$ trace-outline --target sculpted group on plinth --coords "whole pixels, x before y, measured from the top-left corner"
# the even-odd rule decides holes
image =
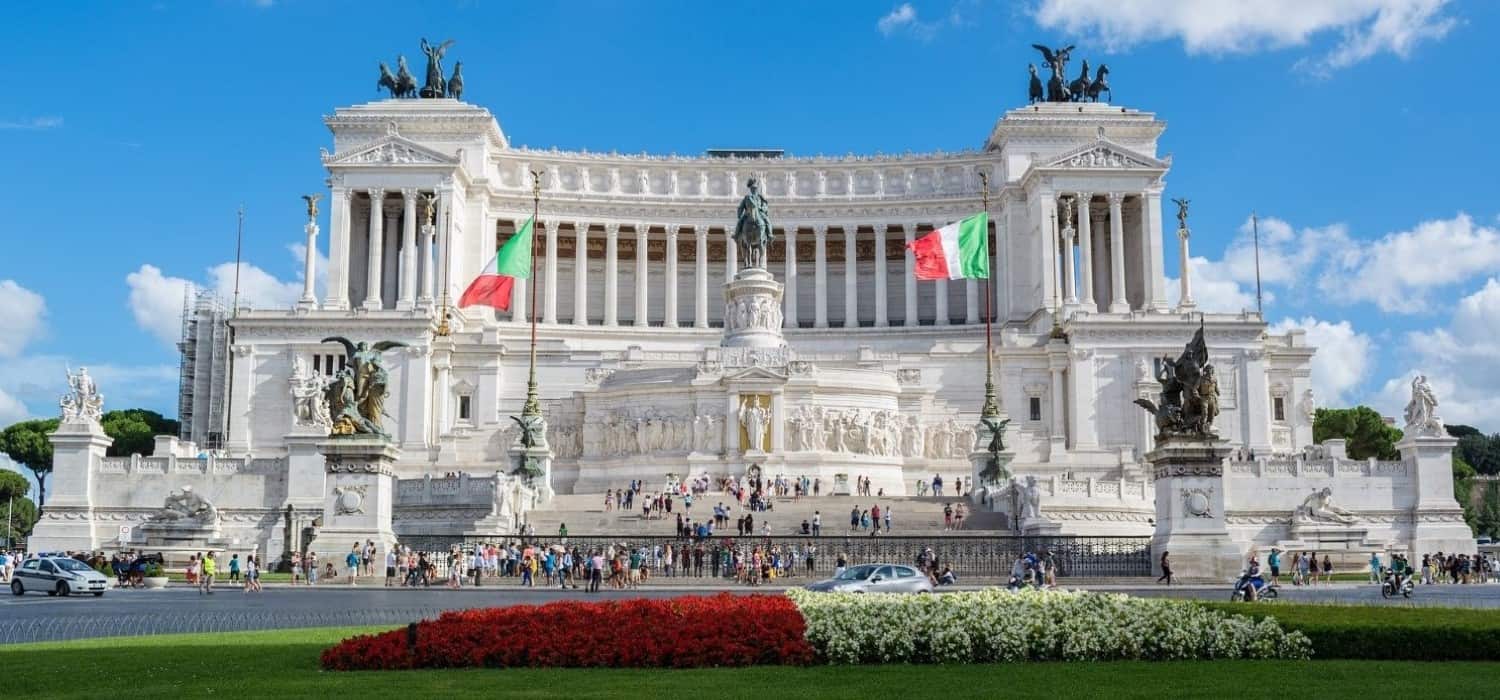
[[[1156,362],[1155,377],[1162,389],[1157,402],[1137,398],[1135,402],[1154,416],[1158,440],[1176,437],[1216,439],[1217,435],[1212,424],[1219,412],[1219,390],[1214,368],[1208,361],[1208,353],[1204,337],[1204,329],[1202,324],[1177,360],[1165,357]]]
[[[463,81],[461,73],[462,62],[456,62],[451,78],[443,78],[442,61],[448,48],[455,42],[450,39],[438,44],[429,43],[424,37],[421,41],[421,48],[427,59],[425,84],[419,90],[415,79],[409,69],[405,56],[397,56],[397,71],[393,74],[384,62],[379,62],[380,75],[377,84],[377,90],[386,90],[392,98],[422,98],[429,99],[446,97],[460,100],[463,90]]]

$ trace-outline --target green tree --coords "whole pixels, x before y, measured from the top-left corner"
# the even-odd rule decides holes
[[[1402,437],[1401,431],[1386,424],[1378,412],[1366,406],[1357,406],[1349,409],[1318,409],[1315,414],[1313,427],[1314,441],[1320,443],[1328,439],[1343,439],[1347,441],[1346,450],[1348,457],[1355,459],[1365,459],[1372,457],[1383,460],[1393,460],[1399,457],[1395,445]]]
[[[1478,534],[1500,539],[1500,482],[1491,481],[1487,483],[1478,514],[1476,532]]]
[[[1464,518],[1471,531],[1478,533],[1479,529],[1480,510],[1474,507],[1472,500],[1472,489],[1474,484],[1475,470],[1456,453],[1452,457],[1452,472],[1455,498],[1462,507]]]
[[[37,520],[36,507],[27,495],[31,485],[24,476],[18,473],[9,471],[0,471],[0,510],[0,530],[0,539],[8,544],[29,536]]]
[[[154,437],[158,435],[177,435],[180,430],[180,424],[177,420],[168,419],[156,412],[144,409],[124,409],[105,413],[101,419],[101,425],[105,433],[115,441],[107,451],[108,456],[128,456],[133,454],[152,455],[154,448]]]
[[[37,502],[39,506],[45,507],[46,479],[53,469],[53,451],[49,436],[59,427],[59,419],[24,420],[0,431],[0,451],[32,472],[39,485]],[[101,418],[101,426],[106,435],[115,440],[106,453],[111,456],[127,456],[137,453],[148,456],[153,452],[153,438],[158,435],[179,433],[180,423],[147,409],[124,409],[105,413]]]
[[[52,470],[53,451],[49,436],[59,425],[59,419],[39,419],[19,422],[0,431],[0,450],[14,461],[32,472],[38,484],[38,506],[45,506],[46,478]]]
[[[1483,474],[1500,474],[1500,435],[1486,436],[1476,431],[1454,436],[1459,438],[1459,443],[1455,451],[1475,468],[1476,472]]]

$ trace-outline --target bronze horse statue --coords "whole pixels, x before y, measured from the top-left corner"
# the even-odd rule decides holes
[[[1080,76],[1069,84],[1068,88],[1072,102],[1082,102],[1088,97],[1088,93],[1092,83],[1089,78],[1089,64],[1086,58],[1082,62],[1082,68]]]
[[[1036,65],[1032,64],[1028,64],[1028,68],[1030,76],[1028,94],[1029,104],[1034,104],[1044,100],[1044,96],[1042,83],[1037,73]]]
[[[1096,79],[1087,87],[1087,93],[1088,97],[1091,102],[1097,102],[1101,93],[1108,93],[1107,103],[1112,101],[1112,93],[1107,81],[1107,77],[1109,70],[1106,64],[1100,64],[1097,70]]]

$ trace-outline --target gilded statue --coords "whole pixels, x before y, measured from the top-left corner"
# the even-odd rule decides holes
[[[335,342],[344,346],[348,360],[346,365],[329,385],[326,394],[333,423],[331,433],[335,436],[360,435],[374,435],[380,437],[389,437],[381,425],[384,414],[383,406],[388,393],[389,375],[381,355],[392,348],[405,347],[405,343],[394,341],[381,341],[371,345],[362,341],[356,344],[345,338],[336,336],[323,339],[324,343]]]

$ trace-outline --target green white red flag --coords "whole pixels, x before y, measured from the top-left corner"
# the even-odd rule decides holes
[[[495,256],[481,271],[479,275],[464,291],[458,303],[459,308],[473,306],[488,306],[505,312],[510,309],[513,290],[517,279],[526,279],[531,277],[534,218],[529,218],[522,226],[497,252]]]
[[[907,247],[913,252],[915,277],[920,280],[957,279],[986,279],[990,276],[988,222],[988,212],[982,212],[947,225],[911,242]]]

